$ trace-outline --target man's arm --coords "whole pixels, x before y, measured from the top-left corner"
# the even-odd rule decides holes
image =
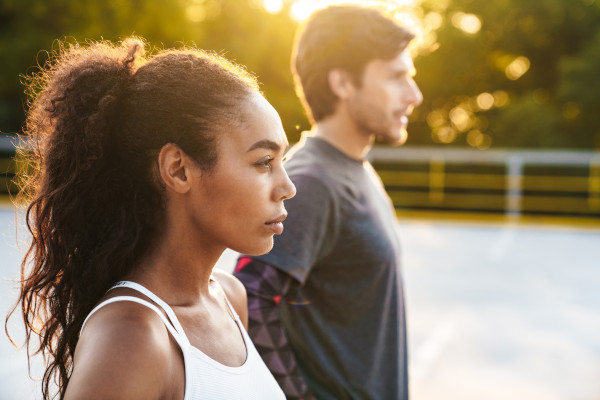
[[[270,265],[247,256],[242,256],[238,261],[234,274],[246,287],[248,303],[249,333],[258,351],[288,399],[298,400],[302,399],[307,400],[315,398],[308,388],[299,372],[294,353],[288,342],[284,329],[281,323],[278,308],[281,300],[289,288],[292,278],[282,271]]]

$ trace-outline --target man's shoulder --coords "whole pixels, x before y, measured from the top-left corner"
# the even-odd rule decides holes
[[[288,160],[285,165],[286,170],[293,182],[301,177],[306,179],[321,182],[327,186],[334,183],[334,178],[331,171],[335,162],[331,159],[318,142],[308,142],[302,141],[291,148],[288,156]]]
[[[294,145],[289,151],[287,155],[288,160],[286,163],[286,168],[290,167],[307,166],[324,164],[327,160],[322,150],[318,144],[311,141],[302,140],[302,141]]]

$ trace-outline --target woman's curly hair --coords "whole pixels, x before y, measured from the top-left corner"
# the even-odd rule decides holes
[[[19,300],[7,318],[20,306],[25,325],[28,356],[32,353],[30,343],[36,335],[40,339],[35,352],[44,354],[47,363],[42,384],[43,399],[63,397],[70,377],[74,353],[83,320],[109,288],[131,270],[159,237],[164,217],[164,189],[156,172],[157,154],[166,143],[175,143],[204,170],[210,170],[216,164],[218,136],[230,125],[240,126],[240,105],[253,93],[258,92],[256,80],[242,68],[218,56],[195,49],[165,50],[146,57],[144,42],[137,38],[128,38],[118,44],[99,42],[61,44],[49,63],[25,80],[31,100],[21,141],[26,144],[17,157],[27,164],[29,173],[22,172],[19,198],[27,200],[26,224],[31,234],[31,244],[21,264],[21,288]],[[58,386],[58,393],[51,393],[53,380]]]

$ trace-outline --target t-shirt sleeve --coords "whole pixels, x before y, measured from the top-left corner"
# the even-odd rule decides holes
[[[330,189],[323,180],[311,175],[291,175],[290,177],[296,187],[296,196],[284,202],[288,215],[284,223],[284,231],[280,236],[275,236],[273,249],[267,254],[256,258],[272,265],[287,273],[301,283],[305,281],[310,271],[317,262],[328,254],[336,240],[336,232],[337,216],[336,205]]]

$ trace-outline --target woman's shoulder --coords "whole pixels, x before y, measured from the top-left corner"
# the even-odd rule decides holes
[[[228,272],[215,268],[212,273],[213,278],[222,288],[227,298],[239,316],[243,324],[247,329],[247,300],[246,289],[240,280]]]
[[[161,317],[158,314],[151,306],[157,307],[152,303],[142,297],[127,295],[127,297],[135,297],[140,300],[143,304],[133,301],[117,299],[120,297],[124,297],[122,293],[114,296],[108,296],[99,303],[100,304],[107,300],[115,299],[111,303],[102,305],[91,315],[81,331],[80,344],[85,342],[88,337],[93,337],[95,341],[101,340],[104,336],[108,338],[113,335],[121,339],[119,341],[137,341],[142,340],[142,343],[149,341],[155,342],[159,341],[168,340],[168,332]]]
[[[220,269],[214,268],[212,273],[212,277],[221,285],[229,299],[231,301],[231,297],[240,296],[240,295],[245,296],[246,292],[244,286],[240,280],[230,273]]]
[[[168,332],[162,320],[154,310],[141,304],[129,301],[118,301],[106,305],[96,311],[89,319],[83,329],[75,352],[73,370],[67,393],[75,398],[93,398],[99,394],[107,398],[149,398],[164,390],[170,375],[169,369],[172,364],[172,347]]]

